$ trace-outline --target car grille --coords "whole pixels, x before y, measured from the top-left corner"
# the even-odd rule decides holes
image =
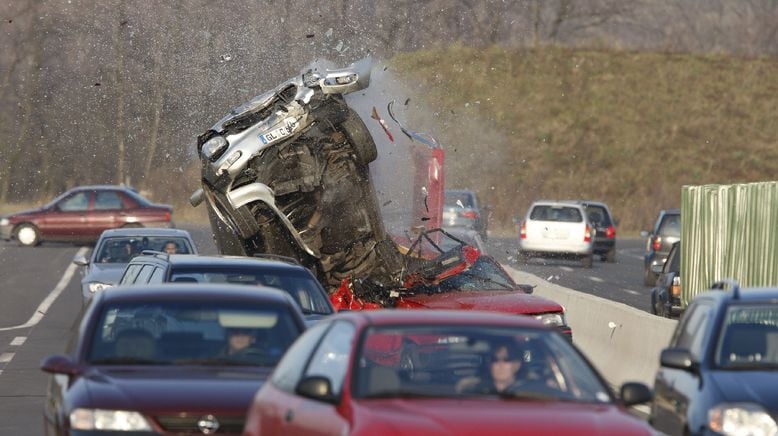
[[[200,434],[204,433],[198,427],[198,422],[203,416],[187,416],[183,417],[177,416],[155,416],[156,419],[166,432],[174,434]],[[242,432],[245,420],[244,417],[215,416],[219,423],[218,430],[212,434],[220,435],[233,434],[239,434]]]

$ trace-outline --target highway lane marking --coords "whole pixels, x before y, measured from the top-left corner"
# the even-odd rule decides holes
[[[635,295],[640,295],[640,293],[636,291],[629,289],[624,289],[622,290],[630,294]]]
[[[11,361],[15,354],[16,353],[3,353],[1,354],[0,355],[0,363],[7,363]]]
[[[589,279],[595,282],[601,283],[605,281],[604,280],[600,278],[592,276],[588,276]]]
[[[563,271],[570,272],[574,271],[574,269],[570,267],[566,266],[560,266],[559,268],[563,270]]]
[[[22,336],[18,336],[20,337],[16,337],[11,341],[10,345],[13,346],[20,346],[26,341],[26,337]]]
[[[78,266],[72,263],[68,267],[60,280],[53,290],[49,294],[40,304],[28,321],[24,324],[8,327],[0,328],[0,331],[5,331],[24,328],[28,328],[36,325],[43,317],[54,302],[66,287],[74,274]],[[78,251],[75,256],[85,255],[89,247],[81,247]]]

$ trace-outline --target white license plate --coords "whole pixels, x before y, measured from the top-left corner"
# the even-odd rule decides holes
[[[284,125],[267,133],[258,135],[260,140],[264,145],[269,144],[290,135],[295,131],[298,126],[297,120],[291,117],[284,120]]]

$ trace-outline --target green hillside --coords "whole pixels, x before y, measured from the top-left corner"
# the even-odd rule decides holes
[[[679,207],[682,184],[726,183],[775,180],[778,157],[778,65],[775,60],[651,53],[592,51],[560,48],[524,49],[491,48],[484,50],[456,46],[445,49],[401,54],[392,59],[392,68],[414,84],[414,90],[434,112],[412,114],[418,123],[432,131],[447,146],[447,186],[476,188],[493,207],[492,224],[495,229],[510,229],[512,217],[522,215],[531,201],[540,198],[583,198],[607,201],[620,221],[621,232],[649,228],[660,208]]]

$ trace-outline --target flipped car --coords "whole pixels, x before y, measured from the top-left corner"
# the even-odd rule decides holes
[[[22,246],[35,246],[44,241],[95,242],[103,230],[124,227],[172,227],[172,206],[152,203],[132,189],[123,186],[110,185],[80,186],[67,191],[40,208],[0,217],[0,239],[15,240]]]
[[[114,288],[98,293],[74,325],[66,354],[50,355],[43,360],[41,369],[50,374],[43,415],[47,435],[148,434],[240,434],[252,398],[286,350],[306,328],[301,313],[289,294],[270,288],[251,288],[236,285],[168,284],[134,288]]]
[[[248,413],[244,435],[290,434],[345,435],[390,435],[403,434],[446,435],[587,434],[650,435],[653,431],[645,422],[629,414],[624,407],[651,400],[648,386],[636,383],[622,385],[619,398],[579,351],[554,331],[529,318],[483,312],[378,310],[370,312],[345,312],[326,319],[308,330],[289,350],[255,397]],[[506,365],[492,356],[505,344],[518,351],[513,355],[522,363],[509,388],[471,391],[464,387],[473,379],[487,380],[491,366]]]

